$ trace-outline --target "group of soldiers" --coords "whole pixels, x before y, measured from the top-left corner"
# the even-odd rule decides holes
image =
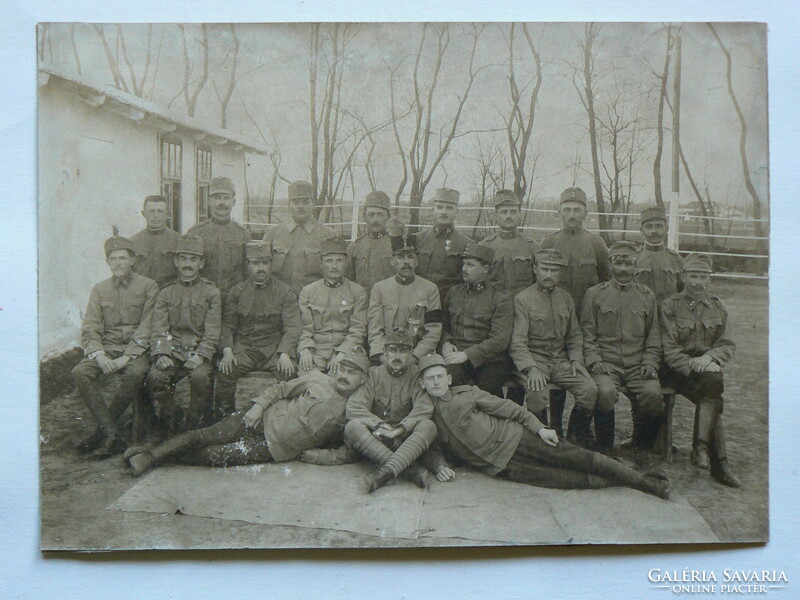
[[[456,476],[450,464],[465,464],[493,476],[545,487],[582,488],[624,485],[668,499],[668,478],[654,460],[654,442],[664,421],[662,386],[670,386],[696,405],[691,463],[725,485],[740,486],[728,464],[722,425],[723,369],[735,351],[726,308],[708,291],[712,269],[709,257],[692,253],[684,259],[665,246],[667,219],[661,207],[642,211],[643,246],[620,240],[607,248],[601,237],[582,228],[588,202],[581,188],[570,187],[561,194],[559,208],[564,228],[538,242],[521,234],[521,203],[511,190],[499,190],[494,196],[497,230],[478,243],[455,229],[459,192],[438,188],[432,200],[434,226],[415,236],[392,217],[389,197],[379,190],[368,193],[363,210],[366,232],[349,245],[315,217],[312,185],[301,180],[288,185],[290,219],[269,229],[259,242],[230,217],[237,198],[230,178],[216,177],[209,188],[210,217],[182,236],[167,227],[167,204],[161,196],[147,196],[142,211],[148,228],[128,239],[116,234],[104,243],[111,276],[93,287],[81,332],[85,358],[72,370],[78,390],[98,425],[95,432],[79,444],[79,451],[101,458],[122,452],[135,476],[166,460],[222,466],[271,461],[302,460],[319,464],[339,464],[365,457],[376,464],[361,484],[368,493],[403,475],[421,487]],[[616,459],[614,405],[622,396],[631,401],[633,436],[621,445],[635,448],[636,466]],[[253,371],[266,372],[270,379],[250,403],[236,410],[236,381]],[[119,422],[132,402],[139,431],[130,442]],[[189,378],[189,402],[178,402],[174,387],[181,378]],[[567,391],[575,398],[564,436],[562,415]]]

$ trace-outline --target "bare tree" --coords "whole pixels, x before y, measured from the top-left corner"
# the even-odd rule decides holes
[[[410,85],[412,92],[410,103],[410,114],[413,120],[409,140],[404,141],[397,123],[401,117],[397,104],[396,93],[399,65],[389,69],[390,103],[396,144],[403,164],[403,178],[394,198],[398,201],[410,179],[410,224],[415,225],[419,223],[419,209],[425,190],[447,154],[453,140],[459,135],[459,126],[462,113],[477,75],[489,65],[476,67],[475,59],[478,42],[484,26],[476,24],[472,25],[472,40],[468,60],[464,61],[467,65],[467,80],[456,102],[455,110],[439,130],[435,132],[436,92],[443,66],[450,42],[450,28],[448,24],[436,25],[424,24],[413,60]],[[428,56],[429,35],[435,47],[432,66],[426,78],[422,58]],[[431,146],[433,138],[438,138],[438,148]]]
[[[657,124],[657,135],[656,154],[653,163],[654,187],[655,199],[656,205],[664,209],[664,203],[662,189],[662,184],[661,165],[663,152],[664,134],[663,120],[664,114],[664,107],[667,100],[667,87],[670,69],[671,57],[674,44],[674,39],[672,33],[672,25],[667,25],[665,31],[667,36],[663,67],[660,73],[654,73],[658,79],[659,93]]]
[[[229,23],[229,29],[232,40],[231,55],[231,64],[228,82],[224,95],[220,93],[215,82],[213,84],[216,95],[220,102],[220,125],[223,129],[227,127],[227,119],[228,107],[235,88],[238,81],[237,75],[237,71],[239,59],[240,41],[233,23]]]
[[[508,171],[506,158],[493,138],[488,144],[484,144],[479,137],[478,142],[478,156],[474,160],[477,166],[473,172],[473,187],[478,197],[479,207],[477,211],[473,228],[472,237],[477,240],[484,236],[479,228],[481,224],[488,224],[487,214],[484,209],[487,200],[492,194],[492,190],[505,188]]]
[[[70,29],[70,41],[73,54],[76,63],[76,67],[78,75],[82,75],[82,70],[80,57],[76,41],[75,34],[76,27],[79,23],[72,23]]]
[[[182,47],[182,52],[184,67],[181,91],[187,108],[187,112],[190,117],[194,117],[198,98],[202,90],[208,81],[209,67],[209,50],[208,27],[206,24],[201,24],[200,29],[201,33],[200,50],[202,57],[202,63],[199,77],[196,81],[193,90],[191,77],[194,69],[194,65],[190,57],[188,36],[186,26],[182,24],[178,24],[181,33]]]
[[[732,102],[740,124],[739,149],[742,164],[745,186],[751,198],[753,214],[755,221],[755,229],[757,237],[764,238],[764,233],[761,218],[761,202],[751,178],[746,146],[748,129],[746,121],[733,87],[732,76],[732,58],[731,51],[724,44],[713,25],[708,22],[708,26],[715,38],[726,59],[726,76],[728,92]],[[763,239],[760,238],[758,246],[762,253],[766,254],[767,247]]]
[[[130,91],[120,70],[119,65],[119,57],[115,53],[110,44],[106,36],[103,24],[94,24],[94,28],[98,35],[102,43],[106,59],[112,74],[115,87],[127,92]],[[118,36],[120,32],[118,28]]]

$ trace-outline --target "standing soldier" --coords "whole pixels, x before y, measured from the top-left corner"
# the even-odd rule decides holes
[[[512,190],[501,189],[494,195],[495,215],[498,229],[479,243],[494,249],[495,255],[490,274],[491,281],[512,297],[533,283],[533,270],[536,252],[539,248],[539,243],[521,234],[519,230],[521,219],[520,200]]]
[[[288,222],[271,227],[264,236],[264,241],[271,242],[273,257],[273,275],[288,284],[298,296],[303,287],[322,277],[320,258],[321,242],[337,237],[335,231],[329,227],[318,222],[314,216],[314,201],[311,183],[303,181],[296,181],[288,186],[289,205],[291,218]]]
[[[211,206],[211,219],[202,222],[191,228],[188,233],[198,235],[203,239],[205,264],[203,275],[218,288],[223,297],[231,288],[245,279],[247,275],[244,253],[244,245],[251,240],[250,232],[231,218],[231,213],[236,201],[234,184],[228,177],[214,177],[209,188],[209,202]]]
[[[299,298],[299,306],[302,322],[302,331],[298,345],[299,367],[302,372],[316,368],[330,373],[344,356],[363,344],[366,339],[368,295],[362,286],[344,277],[347,259],[346,244],[342,239],[323,240],[320,255],[322,263],[323,278],[303,288]]]
[[[223,305],[221,344],[222,356],[216,381],[215,402],[216,417],[220,418],[232,413],[235,407],[235,392],[238,379],[253,371],[266,371],[277,379],[289,379],[295,374],[294,362],[301,326],[296,294],[289,286],[271,275],[272,256],[268,242],[258,241],[246,244],[247,263],[250,274],[248,279],[232,288]]]
[[[438,289],[435,284],[415,274],[417,262],[416,236],[406,234],[401,236],[392,236],[391,240],[393,252],[392,263],[395,275],[375,284],[370,295],[368,311],[368,337],[371,360],[375,365],[383,363],[387,332],[397,327],[409,328],[415,341],[412,360],[417,361],[423,356],[436,350],[441,334],[441,303]]]
[[[661,309],[662,344],[666,363],[669,368],[669,378],[677,393],[684,396],[696,405],[691,462],[698,468],[711,470],[711,476],[724,485],[739,487],[740,483],[728,466],[724,433],[721,418],[724,403],[722,395],[724,390],[722,370],[733,357],[735,349],[728,313],[720,298],[708,293],[712,270],[711,257],[694,253],[685,258],[682,275],[683,291],[664,300]]]
[[[368,295],[375,283],[393,275],[394,271],[391,265],[392,250],[390,238],[386,226],[390,216],[390,199],[383,191],[372,191],[367,196],[363,211],[366,228],[366,233],[353,241],[347,249],[347,277],[365,288]]]
[[[594,408],[597,398],[597,387],[584,367],[583,352],[583,339],[571,296],[558,286],[559,279],[567,264],[565,257],[556,250],[540,250],[536,255],[536,283],[518,294],[514,299],[514,321],[509,352],[517,368],[525,376],[527,392],[526,406],[544,423],[548,396],[548,385],[551,381],[571,392],[575,398],[576,406]]]
[[[667,220],[664,210],[658,207],[650,207],[641,212],[641,231],[645,240],[644,245],[639,249],[636,264],[636,281],[641,284],[646,285],[654,294],[659,305],[668,297],[678,293],[682,288],[680,276],[683,264],[683,260],[677,251],[666,247],[665,242],[667,230]]]
[[[460,195],[458,191],[446,188],[435,189],[433,208],[435,220],[433,227],[419,236],[419,262],[417,270],[419,275],[436,284],[439,290],[441,298],[445,298],[450,287],[461,281],[461,256],[472,239],[454,229]]]
[[[385,364],[370,368],[365,383],[349,397],[347,404],[346,415],[349,422],[345,427],[345,439],[351,447],[377,464],[378,468],[367,475],[364,482],[365,491],[369,493],[382,486],[408,469],[436,440],[436,428],[431,419],[434,407],[425,397],[421,403],[414,398],[421,396],[417,383],[418,379],[418,370],[412,359],[413,336],[406,328],[395,328],[387,333],[385,350],[386,358]],[[417,465],[408,472],[416,484],[421,487],[426,487],[426,472],[423,466]]]
[[[568,264],[561,279],[560,286],[569,292],[572,297],[575,308],[579,317],[586,290],[600,282],[607,281],[610,277],[606,244],[599,235],[586,231],[582,226],[587,213],[587,199],[584,191],[577,187],[571,187],[564,190],[560,195],[559,211],[563,226],[561,230],[545,237],[541,244],[541,249],[556,249],[566,257]],[[566,395],[562,390],[551,393],[550,404],[550,426],[560,433],[562,429],[562,418]]]
[[[151,356],[153,363],[148,374],[146,384],[152,404],[160,422],[160,435],[168,435],[178,430],[194,429],[200,426],[211,412],[211,378],[214,356],[220,339],[221,321],[221,300],[219,290],[209,281],[199,275],[204,263],[203,239],[196,235],[186,234],[179,241],[175,258],[179,278],[159,293],[152,316],[151,337]],[[189,376],[191,390],[189,406],[185,415],[179,411],[174,398],[174,385],[179,379]]]
[[[134,272],[153,280],[162,288],[176,279],[177,273],[174,260],[174,256],[180,234],[167,227],[167,202],[162,196],[152,195],[145,198],[141,213],[147,224],[146,228],[129,238],[134,245],[137,256],[133,268]]]
[[[464,253],[462,270],[464,282],[451,287],[444,302],[443,311],[442,355],[447,363],[447,369],[453,380],[453,385],[475,385],[496,396],[503,396],[502,386],[512,375],[511,363],[507,352],[513,323],[513,309],[512,300],[508,295],[488,281],[490,266],[494,263],[495,254],[492,248],[472,243]]]
[[[155,282],[131,271],[135,255],[134,245],[128,239],[118,236],[115,229],[114,236],[105,241],[105,257],[113,276],[96,284],[92,289],[81,329],[81,344],[86,357],[71,371],[79,393],[97,423],[96,431],[78,445],[78,451],[85,453],[94,451],[93,456],[104,457],[125,450],[123,438],[117,427],[117,422],[133,398],[137,396],[149,365],[146,351],[149,346],[149,335],[150,318],[159,289]],[[121,384],[106,404],[101,383],[105,383],[111,378],[119,378]]]
[[[599,284],[587,290],[581,316],[585,361],[598,387],[598,398],[594,413],[597,450],[609,454],[613,448],[615,424],[614,409],[620,387],[628,390],[637,426],[634,431],[634,444],[640,464],[650,464],[649,459],[664,407],[658,373],[661,354],[661,345],[657,303],[654,295],[647,287],[634,281],[637,247],[633,242],[617,241],[608,250],[613,279]],[[581,445],[585,445],[593,413],[577,405],[570,419],[569,437]]]

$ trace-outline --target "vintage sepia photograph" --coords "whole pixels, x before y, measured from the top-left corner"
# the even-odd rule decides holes
[[[765,543],[769,540],[768,358],[769,188],[766,25],[761,23],[60,23],[37,27],[40,547],[44,551],[634,544]]]

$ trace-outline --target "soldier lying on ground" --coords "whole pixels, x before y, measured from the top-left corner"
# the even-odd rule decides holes
[[[176,436],[149,450],[128,458],[134,476],[139,476],[154,466],[168,459],[175,462],[225,467],[267,462],[284,462],[298,459],[317,464],[340,464],[349,461],[347,448],[341,445],[347,399],[361,384],[369,368],[369,360],[360,346],[340,361],[335,375],[326,375],[314,370],[290,381],[273,384],[255,398],[249,410],[236,412],[209,427],[193,430]]]
[[[498,398],[472,386],[450,387],[451,377],[447,372],[444,358],[439,355],[428,355],[420,361],[420,384],[434,407],[433,419],[437,427],[439,442],[448,454],[471,467],[489,475],[535,486],[557,488],[597,488],[613,486],[629,487],[666,499],[670,497],[669,485],[660,473],[640,473],[607,456],[560,441],[554,430],[545,428],[533,414],[510,400]],[[452,478],[452,471],[443,471],[447,464],[442,456],[432,452],[440,482]]]

